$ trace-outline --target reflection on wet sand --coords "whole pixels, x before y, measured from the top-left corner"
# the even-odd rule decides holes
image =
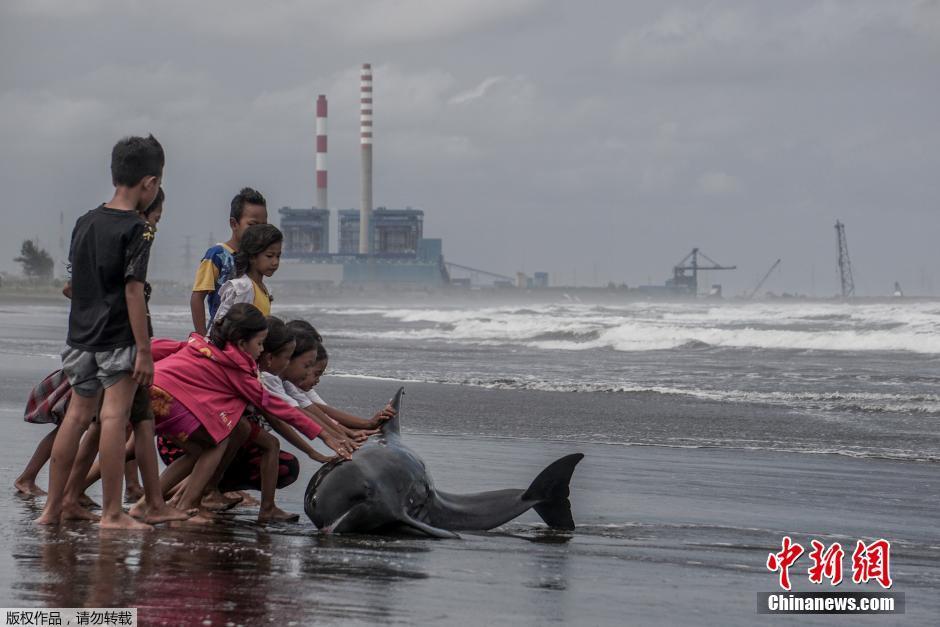
[[[50,530],[23,529],[15,553],[18,570],[17,591],[24,602],[46,607],[137,607],[140,624],[249,624],[336,619],[388,622],[408,618],[400,613],[401,582],[428,578],[421,562],[430,548],[421,545],[422,539],[317,536],[308,529],[262,529],[236,519],[207,529],[165,529],[137,534],[101,530],[90,524],[76,524]]]

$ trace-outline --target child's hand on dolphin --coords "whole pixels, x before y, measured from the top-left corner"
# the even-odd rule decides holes
[[[333,456],[328,456],[321,453],[311,448],[308,454],[309,458],[314,461],[323,464],[331,462],[340,459],[340,457],[335,455]]]
[[[363,442],[373,435],[380,433],[379,429],[362,429],[353,431],[353,437],[356,442]]]
[[[326,445],[344,459],[351,459],[351,456],[354,449],[347,440],[338,438],[329,433],[321,432],[320,437]]]
[[[385,406],[382,410],[375,414],[375,415],[370,422],[370,426],[372,429],[376,429],[384,422],[396,416],[397,412],[390,404]]]

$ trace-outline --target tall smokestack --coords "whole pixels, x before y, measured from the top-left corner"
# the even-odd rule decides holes
[[[372,154],[373,120],[372,73],[370,64],[363,64],[361,69],[360,98],[360,132],[361,154],[361,190],[359,254],[371,254],[371,246],[370,227],[372,208]]]
[[[319,95],[316,104],[316,186],[317,190],[316,207],[320,209],[328,209],[327,182],[327,100],[325,95]]]

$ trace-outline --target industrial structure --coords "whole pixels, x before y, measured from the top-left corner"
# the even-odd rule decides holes
[[[852,298],[855,294],[854,280],[848,250],[844,224],[837,220],[835,227],[837,235],[838,263],[840,278],[842,298]]]
[[[329,208],[327,192],[328,187],[327,178],[327,116],[328,112],[326,95],[319,95],[316,104],[316,178],[317,200],[315,207],[321,210],[325,210]]]
[[[330,229],[330,211],[326,209],[315,208],[307,209],[297,209],[284,207],[279,210],[281,217],[281,230],[284,235],[284,252],[289,256],[329,253]]]
[[[756,286],[753,290],[748,298],[753,299],[764,284],[774,271],[781,263],[782,259],[777,259],[774,263],[760,280]]]
[[[372,252],[370,224],[372,211],[372,160],[373,120],[372,73],[370,64],[363,64],[361,73],[360,92],[360,133],[361,155],[361,182],[359,254],[367,255]]]
[[[698,275],[699,271],[728,270],[734,270],[737,266],[722,266],[708,257],[696,247],[673,268],[673,278],[666,282],[666,287],[680,294],[688,294],[694,296],[698,294]],[[712,265],[702,265],[699,261],[700,256]],[[715,294],[720,296],[720,286],[716,286],[719,293]]]
[[[370,239],[369,248],[377,255],[415,255],[419,248],[419,242],[423,237],[423,226],[424,212],[410,208],[402,209],[390,209],[381,206],[372,213],[369,227]],[[354,254],[361,250],[360,242],[361,232],[361,211],[349,210],[339,210],[339,254]]]
[[[277,277],[279,281],[311,284],[322,283],[341,283],[349,285],[376,284],[407,284],[424,287],[436,287],[450,284],[450,276],[444,262],[442,240],[424,238],[424,211],[408,207],[401,209],[378,208],[373,211],[372,172],[373,114],[372,71],[370,64],[362,64],[360,74],[359,139],[361,156],[359,209],[338,210],[336,222],[331,221],[331,210],[328,204],[327,139],[328,103],[325,95],[318,96],[316,103],[316,205],[311,208],[284,207],[279,210],[284,241],[282,258],[288,262],[281,265]],[[336,240],[331,237],[333,223],[337,230]]]

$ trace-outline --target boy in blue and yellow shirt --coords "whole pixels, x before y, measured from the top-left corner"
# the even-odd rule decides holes
[[[219,305],[218,290],[226,281],[234,276],[234,255],[238,249],[238,243],[245,230],[252,225],[267,223],[266,199],[256,190],[246,186],[232,199],[230,214],[231,237],[227,242],[217,244],[207,250],[198,267],[191,297],[191,312],[195,331],[201,335],[206,335],[207,328],[206,306],[208,306],[208,320],[212,320]]]

